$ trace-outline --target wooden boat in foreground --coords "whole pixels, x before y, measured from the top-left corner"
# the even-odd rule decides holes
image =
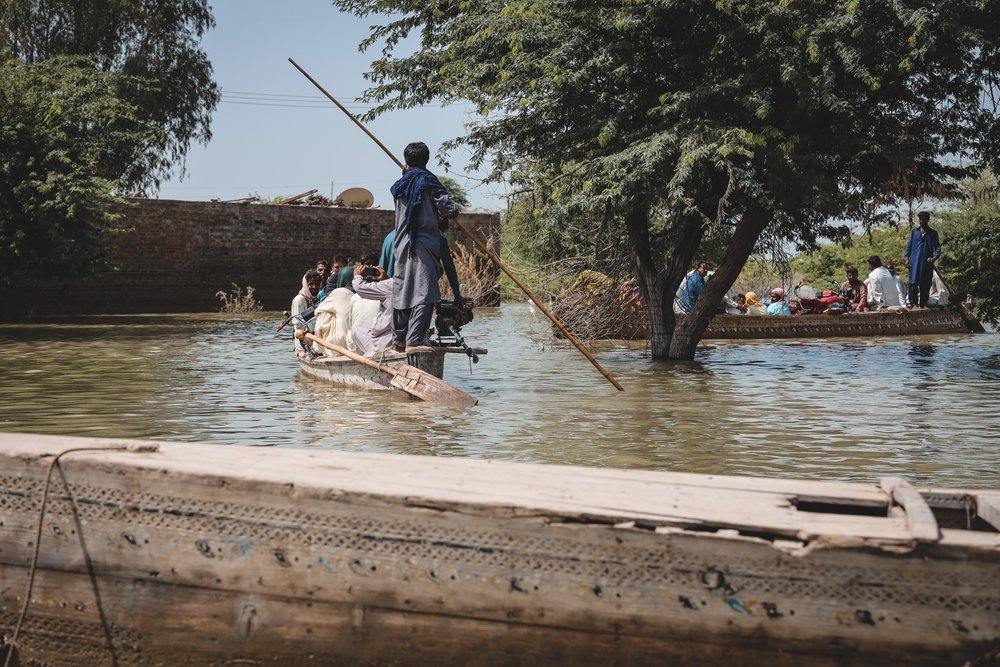
[[[760,665],[964,665],[1000,649],[1000,491],[915,489],[898,480],[861,484],[712,476],[389,455],[0,434],[0,631],[11,636],[35,568],[30,603],[16,644],[23,665],[194,665],[473,664]],[[46,495],[46,475],[61,452],[51,483]]]
[[[826,315],[765,316],[717,315],[712,318],[708,328],[702,338],[707,340],[734,339],[817,338],[899,336],[938,334],[972,333],[973,329],[962,315],[950,308],[934,308],[923,311],[910,311],[901,313],[879,312]],[[599,339],[639,340],[648,338],[650,331],[648,318],[644,312],[627,318],[609,318],[611,324],[604,328],[588,323],[587,330],[596,329],[588,338]]]

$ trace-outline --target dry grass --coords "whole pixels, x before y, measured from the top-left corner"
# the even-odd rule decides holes
[[[254,296],[255,292],[254,288],[250,286],[247,287],[245,292],[236,284],[232,282],[232,290],[228,293],[220,290],[215,295],[221,302],[220,312],[240,314],[244,313],[261,312],[263,309],[262,305]]]
[[[460,244],[455,244],[452,248],[452,254],[462,291],[462,296],[472,298],[478,306],[494,306],[499,305],[500,292],[498,278],[499,271],[485,254],[477,249]],[[446,278],[442,276],[440,285],[442,293],[451,292]]]
[[[617,281],[597,272],[585,271],[571,287],[561,292],[553,301],[551,311],[575,337],[584,342],[610,338],[625,340],[643,339],[649,327],[648,313],[632,280]]]

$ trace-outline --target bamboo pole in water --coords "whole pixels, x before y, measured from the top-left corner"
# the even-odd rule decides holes
[[[481,251],[521,289],[524,293],[559,329],[563,334],[617,390],[624,391],[623,387],[600,364],[579,340],[568,331],[565,327],[510,270],[491,249],[459,220],[455,220],[456,225]],[[349,111],[300,66],[292,58],[288,58],[289,62],[342,111],[390,157],[400,169],[405,169],[405,165]]]

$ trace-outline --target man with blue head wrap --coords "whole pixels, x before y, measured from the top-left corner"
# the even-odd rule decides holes
[[[390,188],[395,202],[396,217],[394,246],[393,325],[396,348],[410,351],[426,345],[434,307],[441,297],[438,285],[441,262],[441,236],[439,230],[439,217],[455,217],[459,210],[449,199],[445,189],[436,176],[426,169],[429,158],[429,149],[422,141],[408,144],[403,152],[406,165],[402,177]]]

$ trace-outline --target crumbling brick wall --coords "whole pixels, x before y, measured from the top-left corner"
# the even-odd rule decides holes
[[[301,276],[318,259],[343,254],[355,260],[368,251],[379,252],[384,235],[393,227],[394,214],[391,210],[266,205],[238,203],[135,199],[121,209],[113,236],[116,269],[84,284],[64,286],[19,284],[7,299],[8,316],[16,319],[62,315],[117,313],[203,312],[219,310],[218,290],[229,292],[233,284],[253,287],[257,298],[267,310],[286,310],[301,284]],[[462,222],[485,238],[499,238],[499,214],[472,213],[461,215]],[[470,243],[454,226],[448,233],[450,243]]]

